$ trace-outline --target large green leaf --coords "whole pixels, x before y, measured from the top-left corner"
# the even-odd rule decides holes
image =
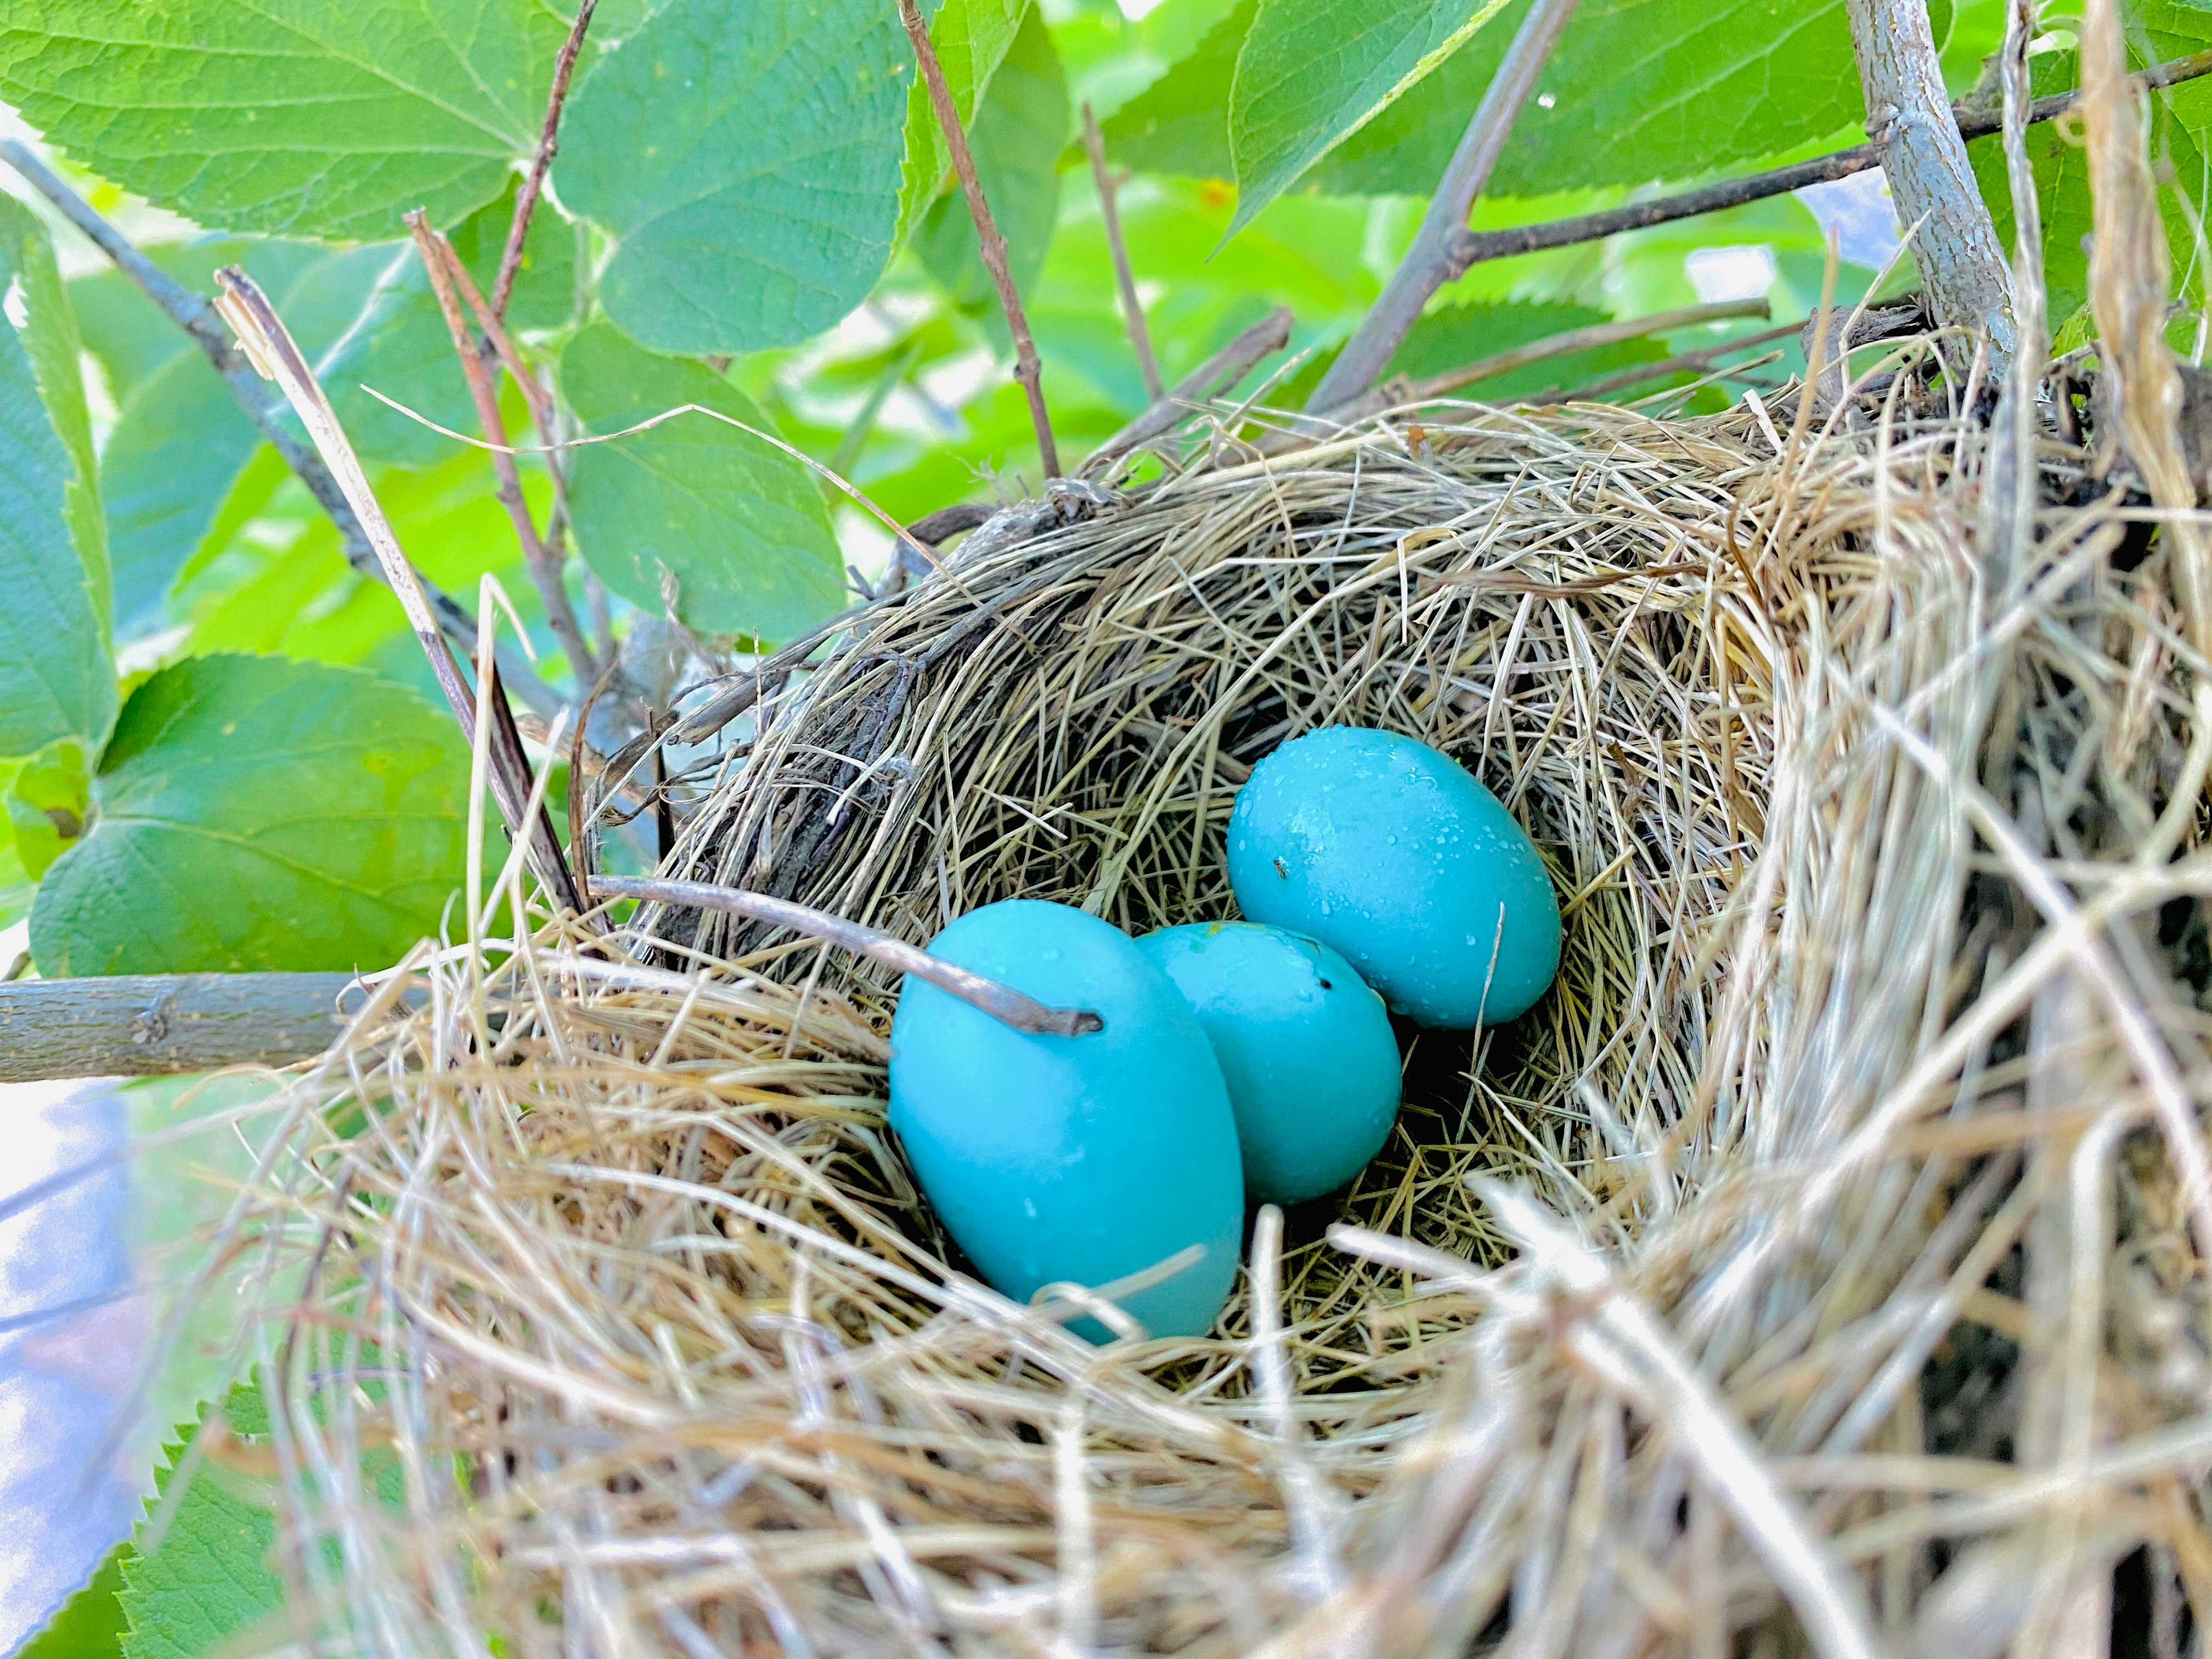
[[[635,434],[575,450],[568,488],[580,552],[612,591],[652,612],[662,610],[664,579],[673,581],[678,617],[698,631],[785,641],[837,608],[844,597],[837,546],[817,486],[805,467],[761,440],[702,414],[692,412]],[[607,325],[596,325],[580,334],[562,354],[560,384],[568,404],[592,433],[614,433],[689,403],[713,409],[765,431],[769,420],[741,392],[703,366],[641,352]]]
[[[1008,264],[1018,294],[1029,293],[1045,259],[1060,204],[1058,156],[1066,140],[1071,118],[1065,77],[1042,13],[1032,7],[991,82],[969,135],[979,181],[1008,250]],[[980,258],[973,220],[963,191],[957,185],[940,197],[926,214],[915,239],[916,252],[958,304],[975,304],[994,293]]]
[[[224,1639],[283,1608],[286,1588],[271,1565],[277,1526],[270,1498],[210,1460],[201,1464],[170,1516],[168,1528],[150,1553],[126,1546],[120,1560],[121,1590],[115,1598],[125,1626],[120,1644],[123,1659],[206,1659]],[[267,1412],[258,1389],[244,1384],[232,1390],[225,1405],[230,1431],[250,1443],[266,1441]],[[157,1492],[166,1495],[186,1444],[208,1420],[204,1408],[198,1425],[179,1425],[155,1478]]]
[[[20,203],[0,195],[0,299],[11,300],[0,320],[0,757],[29,754],[59,738],[78,738],[96,749],[116,717],[116,685],[110,647],[110,579],[76,321],[46,231]]]
[[[192,658],[151,676],[130,698],[100,767],[94,825],[47,872],[32,915],[31,948],[46,975],[342,969],[384,965],[436,927],[464,867],[468,757],[451,720],[409,691],[358,672],[264,657]]]
[[[795,343],[833,324],[865,297],[888,259],[897,209],[911,52],[891,8],[875,0],[672,0],[584,77],[569,103],[554,179],[563,204],[606,227],[617,242],[601,276],[601,301],[609,317],[644,345],[669,351],[735,353]]]
[[[1492,196],[1516,196],[1694,177],[1781,152],[1853,127],[1863,114],[1842,0],[1582,0],[1531,102],[1522,111],[1488,189]],[[1441,176],[1527,7],[1515,1],[1465,45],[1312,164],[1307,182],[1328,193],[1427,195]],[[1227,177],[1235,168],[1224,110],[1231,69],[1260,1],[1246,0],[1187,58],[1119,112],[1104,131],[1114,155],[1137,168],[1197,177]]]
[[[499,194],[514,161],[534,146],[562,27],[537,0],[384,0],[356,5],[309,0],[44,0],[10,8],[0,27],[0,95],[70,155],[102,174],[208,227],[365,240],[396,234],[401,211],[421,205],[441,224],[456,220]]]
[[[1030,0],[946,0],[930,21],[932,41],[963,129],[974,120],[979,102],[1030,8]],[[917,75],[908,88],[904,152],[895,243],[902,242],[917,216],[924,211],[949,179],[950,157],[927,87]]]
[[[1229,107],[1229,133],[1240,197],[1233,234],[1326,153],[1382,112],[1465,45],[1499,9],[1505,0],[1262,0],[1240,52]]]
[[[1776,154],[1857,125],[1864,113],[1843,0],[1583,0],[1568,25],[1535,95],[1523,109],[1487,191],[1510,196],[1697,177]],[[1515,4],[1424,83],[1350,139],[1316,169],[1312,182],[1324,191],[1426,194],[1434,188],[1518,24],[1527,0]]]

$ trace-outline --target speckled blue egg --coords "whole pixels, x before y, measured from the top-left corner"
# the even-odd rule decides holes
[[[1212,1045],[1235,1112],[1248,1200],[1287,1205],[1317,1196],[1352,1179],[1381,1149],[1395,1122],[1401,1096],[1400,1053],[1384,1004],[1337,951],[1316,940],[1275,927],[1245,922],[1208,922],[1161,930],[1138,939],[1137,945],[1182,991]]]
[[[993,1286],[1018,1302],[1055,1280],[1096,1286],[1150,1267],[1194,1243],[1205,1250],[1197,1264],[1121,1298],[1121,1305],[1154,1336],[1201,1335],[1218,1316],[1237,1268],[1244,1195],[1234,1118],[1220,1068],[1205,1033],[1179,992],[1125,933],[1093,916],[1056,903],[1010,899],[957,919],[932,941],[930,953],[1022,991],[1051,1006],[1090,1008],[1103,1017],[1103,1030],[1074,1037],[1025,1035],[918,978],[905,981],[892,1027],[889,1115],[921,1188],[950,1233]],[[1094,1321],[1072,1327],[1097,1340],[1107,1334]]]
[[[1228,873],[1245,917],[1312,936],[1338,950],[1393,1007],[1426,1026],[1458,1029],[1509,1021],[1529,1009],[1553,980],[1559,959],[1561,932],[1557,899],[1533,841],[1485,787],[1456,763],[1428,745],[1386,730],[1334,726],[1317,729],[1282,745],[1256,766],[1235,801],[1227,838]]]

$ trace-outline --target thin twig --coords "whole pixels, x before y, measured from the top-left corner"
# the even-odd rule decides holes
[[[471,335],[452,274],[460,263],[449,241],[429,226],[426,215],[419,210],[404,216],[445,319],[485,437],[492,442],[491,460],[498,482],[498,496],[515,530],[527,570],[544,605],[548,624],[569,659],[575,685],[580,689],[597,679],[599,670],[577,621],[564,586],[560,561],[540,538],[523,492],[516,460],[507,448],[507,434],[490,376]]]
[[[153,304],[190,337],[231,390],[244,412],[307,489],[339,532],[342,554],[356,572],[385,582],[385,573],[345,495],[316,453],[279,423],[262,379],[240,351],[210,299],[179,283],[148,258],[20,141],[0,141],[0,155],[137,285]],[[501,676],[533,711],[548,717],[562,705],[560,696],[503,647]],[[476,624],[465,608],[442,591],[425,582],[424,591],[442,631],[465,652],[474,653]]]
[[[1421,403],[1444,397],[1466,386],[1557,357],[1691,326],[1751,316],[1770,316],[1770,303],[1762,297],[1687,307],[1638,319],[1619,319],[1569,331],[1519,345],[1418,381],[1397,380],[1368,390],[1346,405],[1314,412],[1308,419],[1347,428],[1389,408]],[[1651,373],[1663,372],[1656,363],[1649,366]],[[1737,343],[1711,349],[1723,351]]]
[[[1107,439],[1085,461],[1081,471],[1091,475],[1129,452],[1176,428],[1199,404],[1234,385],[1259,362],[1284,348],[1290,337],[1293,319],[1289,309],[1279,307],[1234,338],[1179,381],[1132,422]]]
[[[1103,1030],[1103,1021],[1094,1011],[1050,1008],[1023,993],[935,957],[896,936],[794,902],[741,890],[696,882],[601,875],[593,879],[595,893],[606,896],[625,896],[687,908],[721,911],[825,939],[902,974],[924,980],[1017,1030],[1031,1035],[1077,1036]]]
[[[515,208],[494,288],[491,306],[494,315],[502,320],[519,273],[531,218],[557,147],[557,130],[568,84],[578,54],[597,4],[597,0],[580,0],[578,12],[557,56],[540,138],[530,167],[518,191]]]
[[[236,334],[253,367],[276,381],[307,428],[368,535],[465,736],[473,740],[476,703],[430,608],[421,579],[401,548],[353,449],[306,360],[265,295],[242,269],[232,265],[216,273],[222,294],[216,307]],[[495,720],[491,782],[511,835],[529,837],[532,862],[541,883],[557,902],[580,911],[580,895],[542,808],[532,822],[526,814],[532,793],[530,769],[497,684],[485,688],[485,705],[507,715]]]
[[[925,21],[914,0],[899,0],[899,14],[915,47],[921,70],[976,229],[980,254],[994,283],[1014,343],[1016,356],[1014,376],[1026,393],[1044,471],[1048,478],[1061,476],[1057,450],[1041,386],[1041,362],[1008,265],[1006,245],[984,196],[968,143]]]
[[[1419,231],[1392,278],[1310,397],[1306,407],[1317,412],[1349,403],[1380,377],[1437,289],[1465,269],[1454,264],[1453,244],[1493,169],[1520,113],[1574,8],[1576,0],[1535,0],[1508,49],[1433,195]]]
[[[1450,243],[1454,278],[1477,263],[1600,240],[1617,234],[1723,210],[1868,171],[1881,164],[1876,146],[1866,143],[1811,160],[1608,210],[1518,228],[1480,232],[1462,229]],[[2164,88],[2212,74],[2212,50],[2163,63],[2129,78],[2139,87]],[[1970,141],[2001,132],[2002,112],[1963,99],[1951,106],[1961,135]],[[2048,122],[2072,109],[2081,98],[2076,91],[2037,100],[2028,113],[2029,125]]]
[[[1158,401],[1164,389],[1142,304],[1139,296],[1118,214],[1116,183],[1107,165],[1102,134],[1089,100],[1082,105],[1085,144],[1090,159],[1111,257],[1115,266],[1127,331],[1148,397]]]
[[[1632,367],[1601,379],[1571,387],[1553,387],[1523,401],[1537,404],[1589,400],[1678,372],[1705,370],[1726,356],[1753,349],[1802,331],[1801,325],[1794,322],[1717,344]]]

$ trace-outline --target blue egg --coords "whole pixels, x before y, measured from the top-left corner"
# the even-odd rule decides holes
[[[905,981],[891,1030],[890,1119],[923,1190],[949,1231],[993,1286],[1020,1303],[1055,1280],[1097,1286],[1152,1267],[1195,1243],[1204,1249],[1199,1262],[1120,1300],[1152,1336],[1203,1334],[1220,1311],[1238,1265],[1244,1200],[1235,1121],[1221,1071],[1203,1030],[1175,987],[1121,930],[1073,908],[1034,900],[1008,900],[964,915],[935,937],[929,952],[1056,1006],[1089,1008],[1103,1017],[1103,1030],[1074,1037],[1025,1035],[918,978]],[[1092,1321],[1072,1327],[1098,1340],[1107,1334]]]
[[[1427,745],[1389,731],[1326,726],[1288,742],[1263,759],[1237,796],[1227,836],[1231,883],[1245,917],[1312,936],[1340,951],[1393,1007],[1426,1026],[1461,1029],[1508,1021],[1528,1011],[1553,981],[1559,960],[1561,930],[1557,899],[1534,842],[1488,790],[1455,762]]]
[[[1401,1096],[1400,1054],[1384,1004],[1337,951],[1316,940],[1274,927],[1242,922],[1211,922],[1161,930],[1138,939],[1137,945],[1182,992],[1214,1048],[1235,1113],[1247,1195],[1253,1201],[1291,1204],[1319,1195],[1351,1180],[1382,1148],[1395,1122]]]

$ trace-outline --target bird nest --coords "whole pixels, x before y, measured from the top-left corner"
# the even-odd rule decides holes
[[[292,1085],[269,1182],[264,1369],[305,1616],[377,1654],[629,1655],[1448,1653],[1504,1638],[1534,1653],[1984,1651],[2109,1604],[2116,1561],[2195,1594],[2212,1572],[2199,1507],[2208,1323],[2177,1170],[2200,1170],[2203,948],[2196,805],[2212,741],[2187,692],[2198,670],[2129,503],[2053,457],[2034,556],[2008,573],[1974,554],[1983,434],[1964,421],[1778,425],[1755,399],[1726,416],[1674,422],[1592,406],[1529,416],[1460,405],[1272,459],[1197,467],[1131,493],[1081,489],[1000,514],[918,583],[693,702],[665,750],[684,827],[662,873],[787,896],[921,943],[963,911],[1015,895],[1076,903],[1130,931],[1233,914],[1221,842],[1237,786],[1277,744],[1328,723],[1393,727],[1462,760],[1532,833],[1562,898],[1565,952],[1557,987],[1522,1020],[1474,1036],[1405,1030],[1407,1103],[1388,1148],[1346,1191],[1256,1222],[1232,1301],[1206,1337],[1090,1343],[968,1275],[904,1170],[882,1098],[894,981],[873,964],[726,915],[651,907],[606,937],[562,921],[492,954],[456,946],[411,963],[337,1051]]]

